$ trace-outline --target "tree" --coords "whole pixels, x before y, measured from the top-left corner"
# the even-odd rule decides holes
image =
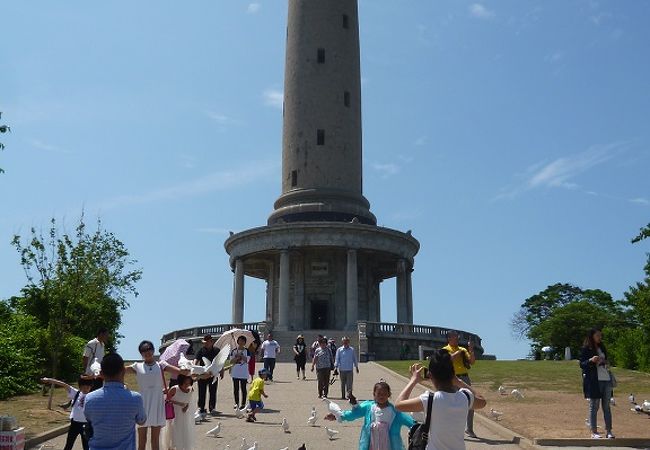
[[[11,131],[10,127],[6,125],[2,124],[0,124],[0,133],[5,134],[3,133],[9,132]],[[0,150],[4,150],[5,147],[3,143],[0,140]],[[4,171],[0,166],[0,173],[4,173]],[[0,114],[0,118],[1,120],[2,113],[1,111]]]
[[[135,286],[141,277],[141,270],[131,268],[137,262],[129,258],[129,253],[122,242],[111,233],[103,229],[100,219],[94,232],[87,232],[83,213],[72,236],[64,232],[60,236],[55,219],[51,219],[50,228],[46,237],[32,228],[30,238],[25,244],[17,234],[11,242],[19,253],[28,283],[21,291],[21,296],[12,299],[11,305],[17,313],[32,316],[47,333],[47,354],[52,376],[58,376],[63,362],[71,363],[62,356],[71,352],[85,340],[95,335],[98,328],[106,327],[115,338],[119,339],[117,331],[121,323],[121,311],[129,307],[128,296],[138,296]],[[75,356],[72,367],[62,368],[78,372],[79,357]],[[74,350],[75,355],[81,354]]]
[[[520,309],[514,316],[511,323],[512,331],[521,338],[525,337],[532,341],[531,347],[533,351],[538,351],[544,346],[551,346],[559,351],[569,346],[573,352],[577,351],[586,333],[591,327],[625,323],[625,317],[624,312],[619,304],[613,300],[610,294],[599,289],[592,289],[584,290],[576,286],[565,283],[557,283],[534,295],[525,300]]]
[[[633,243],[635,243],[647,238],[650,237],[650,223],[644,227],[640,229],[640,233],[630,241]]]

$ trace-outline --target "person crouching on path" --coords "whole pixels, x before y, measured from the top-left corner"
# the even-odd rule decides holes
[[[327,339],[323,337],[319,339],[319,346],[316,350],[312,360],[311,371],[313,372],[315,367],[317,374],[318,398],[327,397],[329,388],[330,374],[333,367],[333,356],[328,345]]]
[[[116,353],[112,353],[105,356],[101,364],[101,371],[104,381],[103,387],[88,394],[85,400],[84,412],[87,420],[92,425],[92,435],[89,439],[89,450],[135,450],[135,425],[143,425],[147,418],[142,397],[139,393],[131,391],[125,387],[124,382],[125,369],[123,359]]]
[[[438,349],[432,354],[429,361],[429,375],[435,388],[433,392],[428,391],[416,398],[409,398],[413,389],[420,380],[420,373],[424,368],[419,364],[415,364],[410,367],[411,378],[396,400],[395,407],[401,412],[424,412],[426,418],[426,413],[430,400],[431,402],[428,449],[445,450],[465,450],[464,436],[463,434],[468,410],[479,409],[485,407],[486,403],[485,399],[472,388],[455,375],[451,357],[448,351],[444,349]]]
[[[43,377],[41,380],[44,384],[54,384],[63,387],[67,390],[68,397],[71,401],[70,424],[65,445],[64,450],[72,450],[77,436],[81,437],[82,446],[84,450],[89,450],[88,437],[86,434],[86,427],[87,421],[84,413],[85,397],[90,392],[93,385],[93,379],[80,377],[78,381],[79,390],[62,381],[56,379]]]
[[[471,367],[475,362],[475,356],[472,342],[468,340],[467,349],[459,345],[459,334],[455,331],[451,330],[447,332],[448,345],[442,348],[447,350],[451,356],[455,373],[458,378],[468,385],[471,385],[471,380],[468,373]],[[472,438],[476,438],[473,427],[474,410],[470,409],[467,416],[465,434]]]
[[[353,409],[343,412],[338,421],[351,421],[363,417],[364,421],[359,441],[359,450],[403,450],[404,446],[400,434],[401,427],[411,427],[415,423],[412,417],[398,410],[389,401],[391,394],[390,385],[382,381],[375,384],[373,388],[373,400],[364,401],[359,405],[351,393],[350,401],[353,405]],[[331,413],[323,417],[327,420],[336,420],[335,416]]]
[[[265,381],[268,377],[268,370],[263,369],[258,372],[258,377],[253,380],[248,396],[250,412],[249,413],[246,420],[248,422],[256,422],[256,413],[265,407],[261,397],[268,398],[268,396],[265,392]]]
[[[356,369],[357,375],[359,371],[356,354],[354,348],[349,345],[351,340],[346,335],[342,340],[343,345],[336,350],[335,361],[334,365],[335,369],[334,373],[336,376],[337,370],[340,375],[342,398],[343,400],[347,399],[346,395],[352,393],[353,387],[353,369]]]

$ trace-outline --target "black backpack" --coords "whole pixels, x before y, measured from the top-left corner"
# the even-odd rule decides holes
[[[408,436],[408,450],[425,450],[427,446],[429,434],[431,415],[431,411],[433,399],[433,394],[429,392],[425,422],[424,424],[416,422],[409,431]]]

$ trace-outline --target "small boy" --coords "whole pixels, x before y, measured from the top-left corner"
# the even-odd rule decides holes
[[[258,377],[253,380],[248,396],[250,411],[246,420],[248,422],[252,422],[256,421],[255,414],[264,407],[261,396],[268,398],[268,395],[264,392],[265,381],[268,377],[269,374],[267,370],[263,369],[258,372]]]
[[[65,388],[68,394],[68,398],[71,399],[70,426],[68,432],[64,450],[72,450],[78,434],[81,436],[82,445],[84,450],[89,450],[88,442],[89,436],[86,435],[86,429],[87,421],[84,412],[85,397],[90,391],[93,385],[93,379],[89,379],[81,377],[78,380],[79,389],[74,388],[66,383],[56,379],[50,378],[43,378],[40,380],[44,383],[54,384]]]

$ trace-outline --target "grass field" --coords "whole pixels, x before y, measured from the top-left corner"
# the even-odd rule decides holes
[[[525,389],[533,389],[572,393],[581,392],[582,388],[581,372],[577,361],[531,361],[527,360],[517,361],[488,361],[478,360],[472,367],[470,374],[473,383],[482,385],[491,390],[495,390],[501,385],[510,385],[514,384]],[[613,371],[619,384],[616,390],[620,392],[637,393],[650,392],[650,374],[623,369],[614,368]],[[379,361],[378,363],[398,373],[408,377],[411,361]]]

